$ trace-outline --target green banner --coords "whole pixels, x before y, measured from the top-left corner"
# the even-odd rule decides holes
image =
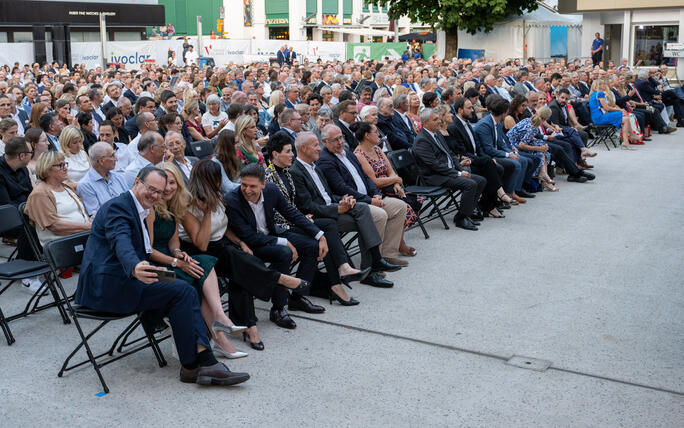
[[[354,59],[355,61],[374,60],[381,60],[387,57],[394,59],[402,58],[401,56],[407,48],[408,44],[402,41],[397,43],[347,43],[347,59]],[[426,60],[435,53],[435,43],[427,43],[422,45],[423,52],[423,56]]]

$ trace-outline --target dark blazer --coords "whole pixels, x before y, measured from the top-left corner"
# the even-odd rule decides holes
[[[422,184],[433,186],[441,186],[451,178],[457,178],[460,168],[459,161],[454,154],[446,145],[442,146],[425,130],[421,128],[414,142],[413,151]],[[453,168],[448,168],[448,160],[449,156],[452,160]]]
[[[556,124],[562,127],[570,127],[569,120],[563,115],[562,108],[558,103],[556,99],[554,99],[547,105],[551,109],[551,113],[550,122]],[[564,108],[567,116],[567,104]]]
[[[149,256],[145,251],[140,219],[131,192],[125,192],[102,205],[96,214],[84,254],[75,297],[76,303],[98,310],[123,314],[132,312],[138,305],[144,284],[133,277],[134,268],[139,262],[148,260]]]
[[[581,82],[578,82],[577,88],[580,92],[582,96],[583,98],[591,92],[589,85],[585,82],[579,81]]]
[[[138,134],[139,130],[137,125],[135,116],[126,121],[124,127],[131,140],[135,138]]]
[[[17,108],[17,116],[19,120],[20,120],[22,125],[25,130],[28,128],[29,115],[28,114],[25,110]]]
[[[473,166],[481,166],[491,161],[491,157],[482,153],[477,135],[468,121],[466,122],[470,129],[475,141],[475,150],[473,147],[469,137],[461,121],[456,118],[447,128],[450,138],[446,138],[447,144],[450,150],[455,154],[470,158]]]
[[[311,214],[316,218],[326,218],[337,219],[339,215],[337,202],[341,199],[334,195],[328,184],[327,179],[317,166],[313,168],[320,179],[326,192],[331,199],[332,203],[328,206],[313,180],[300,162],[295,159],[289,170],[291,174],[296,190],[296,205],[304,214]]]
[[[130,100],[132,105],[134,105],[138,98],[138,97],[132,90],[127,88],[127,89],[124,90],[122,95],[129,99]]]
[[[659,93],[652,85],[648,80],[637,79],[635,82],[635,86],[644,101],[649,103],[653,100],[653,96],[659,94]]]
[[[359,143],[355,136],[353,132],[343,124],[336,118],[333,123],[340,128],[348,147],[353,151],[358,145]]]
[[[629,95],[621,96],[617,90],[618,89],[612,88],[611,90],[615,99],[615,104],[621,108],[626,109],[627,109],[627,107],[626,103],[632,99]]]
[[[166,114],[167,114],[166,110],[165,110],[160,106],[158,106],[155,111],[154,113],[155,119],[159,119]]]
[[[277,63],[282,67],[283,63],[287,62],[286,61],[286,59],[285,55],[282,50],[278,50],[277,52],[276,59]]]
[[[394,114],[390,117],[384,116],[378,113],[378,120],[377,127],[387,136],[389,144],[392,150],[408,149],[412,146],[413,136],[409,139],[403,129],[398,129],[394,121]]]
[[[105,117],[109,109],[114,108],[117,106],[111,100],[109,101],[101,107],[101,110]],[[97,114],[94,115],[97,116]]]
[[[275,224],[275,211],[279,212],[283,217],[301,230],[305,231],[312,238],[316,236],[320,230],[300,212],[291,205],[287,201],[275,184],[268,182],[263,190],[264,210],[267,226],[271,234],[267,235],[258,232],[255,216],[249,204],[238,187],[228,193],[226,202],[229,220],[232,230],[251,248],[257,248],[270,245],[277,245],[278,235],[286,231]]]
[[[368,192],[367,194],[362,194],[357,191],[355,182],[351,174],[340,160],[325,147],[320,153],[320,157],[317,163],[325,176],[333,192],[337,195],[342,196],[347,194],[352,196],[358,201],[370,204],[373,196],[381,193],[374,184],[363,171],[361,166],[356,157],[350,150],[345,149],[347,157],[355,168],[362,179]]]
[[[494,125],[490,116],[485,116],[474,126],[474,130],[480,143],[479,146],[482,152],[493,158],[500,157],[506,157],[506,153],[513,151],[510,145],[504,140],[504,132],[502,122],[498,124],[497,131],[498,139],[495,141]]]
[[[291,133],[286,130],[282,128],[275,133],[275,134],[271,135],[271,139],[274,135],[284,135],[291,141],[292,149],[295,159],[296,157],[296,152],[295,143],[296,139]],[[268,153],[266,157],[270,157],[270,153]]]
[[[321,81],[314,90],[315,93],[320,93],[320,91],[323,87],[328,86],[329,86],[326,82],[322,81]]]

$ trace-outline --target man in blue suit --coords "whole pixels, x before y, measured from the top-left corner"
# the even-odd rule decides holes
[[[393,102],[394,112],[392,118],[392,122],[397,129],[404,133],[407,142],[409,146],[409,148],[413,146],[414,140],[416,136],[416,133],[414,129],[410,118],[406,114],[409,108],[408,97],[404,94],[396,96]]]
[[[286,55],[290,53],[286,49],[286,45],[284,45],[277,51],[276,60],[280,67],[282,67],[285,62],[286,64],[287,60],[287,59]]]
[[[149,256],[152,250],[145,219],[153,205],[159,200],[166,186],[167,177],[165,171],[149,165],[140,171],[131,190],[103,204],[96,214],[83,258],[75,300],[78,304],[100,311],[122,314],[161,310],[170,320],[181,365],[180,381],[188,383],[232,385],[246,381],[250,376],[246,373],[233,373],[222,363],[217,362],[210,348],[206,326],[201,315],[198,296],[194,288],[184,281],[162,282],[157,281],[157,272],[165,269],[150,265]]]
[[[405,122],[403,129],[396,126],[394,117],[393,102],[391,98],[381,98],[378,102],[378,121],[377,126],[385,135],[389,144],[389,150],[409,149],[412,145],[413,137],[412,133],[408,134]],[[401,118],[397,118],[396,123],[401,122]]]
[[[509,144],[504,135],[503,121],[510,103],[498,95],[491,95],[487,100],[487,107],[490,114],[485,116],[475,125],[473,129],[479,140],[482,151],[504,167],[504,189],[509,196],[519,203],[526,203],[524,197],[531,198],[536,196],[523,190],[523,183],[532,176],[535,167],[532,159],[519,154],[516,149]]]
[[[240,173],[241,185],[229,193],[226,200],[231,227],[241,240],[245,242],[257,257],[272,264],[272,268],[284,274],[289,274],[292,263],[299,260],[297,276],[310,283],[313,279],[316,268],[317,260],[323,260],[328,251],[327,243],[323,232],[287,201],[275,184],[265,182],[265,172],[259,164],[249,164]],[[310,313],[321,313],[326,310],[321,306],[315,305],[304,296],[308,293],[308,288],[300,291],[294,291],[291,296],[284,287],[276,287],[272,296],[271,321],[283,328],[293,329],[297,326],[285,309],[286,304],[293,310],[300,310]],[[276,211],[295,226],[298,231],[284,230],[276,225],[274,219]]]

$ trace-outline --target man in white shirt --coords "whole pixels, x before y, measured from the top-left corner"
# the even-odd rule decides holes
[[[198,56],[197,52],[194,51],[194,46],[190,45],[188,50],[185,55],[186,64],[189,65],[198,65],[198,60],[199,56]]]

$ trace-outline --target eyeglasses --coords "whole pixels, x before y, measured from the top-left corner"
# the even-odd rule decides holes
[[[22,152],[22,154],[30,154],[32,156],[34,153],[34,151],[24,151],[26,152]]]
[[[62,163],[53,164],[52,167],[55,167],[59,169],[66,169],[68,166],[68,162],[60,162]]]
[[[141,181],[142,184],[146,187],[148,191],[154,195],[161,195],[163,194],[163,190],[158,190],[144,182],[145,181]]]
[[[327,138],[328,141],[333,142],[339,141],[344,139],[345,138],[341,135],[336,137],[331,137]]]

